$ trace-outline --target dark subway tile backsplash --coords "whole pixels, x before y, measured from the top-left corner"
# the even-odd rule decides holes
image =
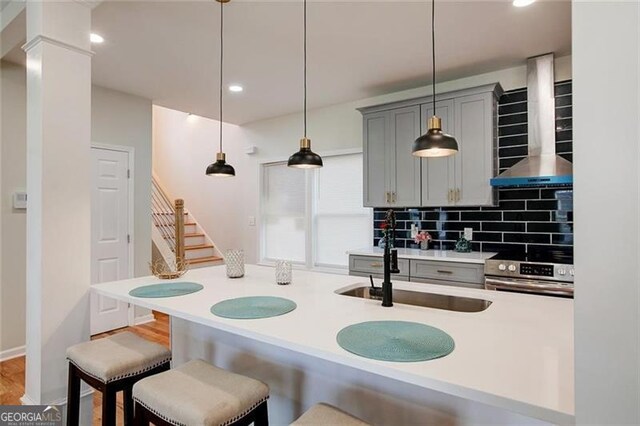
[[[428,231],[434,239],[433,247],[441,249],[453,249],[456,241],[463,233],[464,228],[473,228],[472,248],[476,251],[498,251],[511,250],[516,251],[573,253],[573,191],[571,186],[557,187],[527,188],[506,188],[498,190],[496,207],[473,207],[409,208],[395,209],[398,223],[396,235],[396,247],[418,248],[410,237],[411,224],[415,224],[419,229]],[[505,92],[499,102],[498,161],[500,173],[527,156],[527,93],[525,88]],[[556,151],[565,158],[572,162],[572,81],[556,82]],[[374,209],[374,244],[378,244],[381,235],[380,225],[384,220],[386,208]]]

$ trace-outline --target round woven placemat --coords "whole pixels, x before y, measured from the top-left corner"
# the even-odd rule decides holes
[[[282,315],[292,311],[297,307],[296,303],[288,299],[279,297],[267,296],[253,296],[249,297],[244,297],[225,300],[216,304],[211,307],[211,311],[214,315],[226,318],[237,319],[254,319],[267,318]]]
[[[337,342],[343,349],[360,356],[377,360],[399,362],[414,362],[430,360],[446,356],[453,351],[455,345],[452,337],[440,329],[415,322],[395,321],[370,321],[352,325],[344,328],[337,334]]]

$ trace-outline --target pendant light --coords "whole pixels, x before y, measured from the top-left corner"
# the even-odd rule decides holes
[[[219,93],[219,151],[216,156],[216,161],[208,166],[206,170],[206,175],[220,177],[230,177],[235,176],[235,170],[230,164],[226,163],[226,156],[223,150],[223,57],[223,5],[231,0],[217,0],[220,4],[220,70]]]
[[[288,161],[288,166],[298,168],[318,168],[323,166],[322,158],[311,150],[311,140],[307,136],[307,1],[303,0],[304,22],[303,20],[304,56],[304,66],[303,70],[304,78],[304,107],[303,111],[304,123],[304,136],[300,141],[300,150],[292,155]]]
[[[442,131],[442,119],[436,115],[436,103],[435,84],[436,80],[435,27],[435,0],[432,0],[432,23],[432,64],[433,68],[432,85],[433,116],[428,119],[428,131],[414,141],[412,149],[412,155],[420,157],[443,157],[452,155],[457,153],[459,149],[456,139],[452,136],[447,134]]]

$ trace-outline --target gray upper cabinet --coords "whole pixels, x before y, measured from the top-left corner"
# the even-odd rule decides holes
[[[444,131],[456,137],[461,151],[453,156],[442,158],[417,158],[411,154],[412,141],[427,131],[427,119],[434,114],[431,97],[418,98],[360,109],[364,119],[364,205],[370,207],[398,207],[483,206],[494,205],[494,191],[488,181],[497,174],[497,102],[503,91],[499,83],[473,88],[437,95],[436,114],[442,118]]]
[[[387,137],[389,125],[388,112],[382,112],[369,114],[364,116],[364,126],[363,130],[364,140],[363,159],[364,157],[364,206],[386,206],[388,201],[387,190],[388,173],[387,170]]]
[[[373,113],[364,115],[364,205],[371,207],[396,207],[420,205],[420,183],[421,177],[420,160],[411,155],[411,144],[419,136],[420,128],[420,106],[414,106]]]
[[[453,203],[453,188],[455,188],[455,156],[438,158],[422,158],[422,180],[421,184],[422,196],[422,206],[434,207],[445,206],[449,205]],[[442,120],[442,126],[445,133],[453,134],[454,114],[454,100],[445,100],[436,102],[436,110],[437,114]],[[429,117],[434,115],[433,103],[421,105],[421,112],[423,127],[423,134],[427,131],[426,125]]]

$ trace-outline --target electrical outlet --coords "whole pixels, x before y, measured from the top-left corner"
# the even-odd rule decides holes
[[[415,224],[411,224],[411,238],[415,238],[418,233],[418,229],[416,225]]]
[[[473,228],[464,228],[464,237],[469,241],[471,241],[473,238]]]

